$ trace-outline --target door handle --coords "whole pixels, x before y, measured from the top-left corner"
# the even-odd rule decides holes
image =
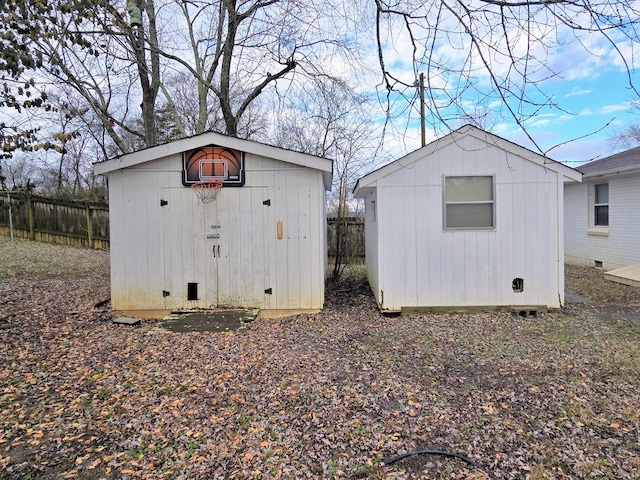
[[[213,245],[213,255],[215,259],[216,256],[216,245]]]
[[[218,257],[220,257],[220,247],[219,243],[217,247],[218,251]]]

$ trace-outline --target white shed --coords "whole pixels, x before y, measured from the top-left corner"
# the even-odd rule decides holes
[[[564,300],[563,203],[563,182],[582,180],[579,172],[485,131],[468,125],[359,179],[354,189],[354,196],[365,199],[365,241],[367,276],[380,310],[391,312],[425,309],[433,311],[491,309],[503,307],[528,308],[560,308]]]
[[[263,316],[283,315],[294,312],[315,312],[323,308],[325,274],[327,261],[325,192],[331,188],[332,161],[251,141],[209,132],[118,157],[94,165],[95,174],[107,175],[109,189],[111,272],[111,306],[114,311],[139,316],[157,316],[172,310],[230,307],[259,308]],[[216,202],[204,204],[197,199],[190,185],[203,180],[222,181],[223,186]]]
[[[583,173],[583,183],[579,185],[567,185],[565,192],[565,227],[566,231],[565,246],[565,254],[568,262],[611,270],[640,263],[640,146],[580,166],[576,168]]]

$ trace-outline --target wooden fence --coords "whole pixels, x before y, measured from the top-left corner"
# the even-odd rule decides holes
[[[345,263],[358,264],[364,263],[365,252],[364,241],[364,219],[360,217],[348,217],[341,219],[330,217],[327,220],[327,236],[329,263],[332,264],[335,260],[337,249],[338,231],[344,232],[345,237],[342,246]]]
[[[47,242],[102,249],[109,249],[109,213],[107,205],[90,204],[85,202],[67,201],[38,196],[12,192],[0,192],[0,235],[10,236],[12,231],[15,237]],[[337,249],[337,233],[339,229],[346,233],[343,244],[343,254],[348,263],[363,263],[365,254],[364,245],[364,220],[358,217],[350,217],[339,220],[334,217],[328,217],[327,224],[328,255],[330,262],[334,261]]]
[[[18,238],[26,238],[39,241],[100,249],[109,249],[109,217],[108,206],[72,201],[67,201],[15,192],[0,192],[0,234],[6,236],[12,235]]]

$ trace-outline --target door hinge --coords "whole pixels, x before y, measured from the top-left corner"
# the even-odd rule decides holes
[[[271,296],[272,292],[272,288],[268,288],[264,290],[265,295],[266,294],[270,294]]]
[[[168,201],[161,199],[160,201],[160,205],[161,207],[164,206],[168,205]]]
[[[165,297],[170,296],[170,292],[165,290],[162,291],[162,296]]]
[[[263,200],[263,205],[267,206],[271,206],[271,201],[272,200],[268,199],[264,201]]]

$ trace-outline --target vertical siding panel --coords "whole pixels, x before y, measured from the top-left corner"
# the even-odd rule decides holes
[[[299,226],[298,243],[300,246],[300,263],[298,283],[296,287],[299,293],[299,303],[298,308],[307,308],[313,304],[313,294],[314,278],[318,278],[319,270],[319,266],[317,260],[317,252],[311,248],[312,238],[318,239],[319,232],[314,227],[318,223],[311,220],[313,213],[317,212],[315,199],[317,199],[317,185],[313,173],[306,169],[303,171],[297,171],[301,179],[299,186],[300,204],[302,209],[299,213]]]
[[[549,258],[548,266],[547,267],[554,281],[555,291],[549,287],[548,296],[558,294],[558,304],[552,306],[560,308],[564,305],[565,291],[564,260],[564,212],[563,208],[564,204],[563,197],[564,192],[563,175],[556,174],[552,176],[555,183],[548,183],[549,197],[549,201],[547,204],[550,222],[549,241],[553,248],[554,256]]]
[[[127,233],[127,272],[126,276],[128,286],[126,294],[126,301],[127,305],[134,305],[142,290],[138,290],[139,286],[139,282],[142,275],[139,271],[140,266],[141,240],[143,226],[139,223],[142,217],[140,212],[146,193],[145,189],[138,186],[138,175],[134,172],[130,172],[128,179],[129,179],[131,196],[127,198],[125,221],[125,230]],[[141,299],[144,305],[144,295]],[[146,206],[146,202],[143,208],[143,210]]]
[[[160,186],[160,173],[153,172],[146,176],[147,184],[147,191],[144,221],[145,223],[146,251],[141,252],[144,256],[146,265],[145,272],[145,290],[148,292],[160,292],[162,289],[160,284],[164,269],[163,263],[158,260],[162,258],[161,254],[160,245],[161,239],[158,233],[158,228],[160,224],[160,206],[159,201],[162,190]],[[159,308],[159,305],[151,300],[150,295],[146,295],[147,302],[146,309]]]
[[[313,172],[309,171],[310,181],[310,231],[308,240],[309,242],[311,264],[310,273],[311,277],[308,281],[308,288],[311,295],[310,306],[314,308],[322,308],[324,303],[324,288],[327,265],[327,247],[326,234],[327,230],[326,223],[326,200],[324,183],[322,174],[319,172]]]
[[[443,211],[442,198],[441,177],[437,171],[435,175],[430,173],[427,177],[429,184],[427,194],[427,202],[425,206],[427,213],[426,231],[424,234],[426,241],[425,253],[427,258],[423,266],[427,271],[427,279],[428,289],[426,293],[428,296],[424,305],[428,306],[435,305],[442,305],[443,300],[442,293],[442,262],[432,260],[435,258],[440,258],[443,240],[442,219]]]
[[[243,298],[242,285],[244,280],[243,257],[251,257],[252,246],[249,238],[245,236],[247,232],[243,224],[251,221],[251,211],[246,209],[245,205],[250,208],[250,188],[238,187],[227,187],[220,193],[225,195],[225,201],[218,205],[223,210],[218,213],[223,225],[220,244],[224,249],[218,259],[219,269],[218,284],[219,296],[218,301],[227,306],[238,306]]]
[[[385,302],[389,309],[397,309],[401,303],[403,283],[401,279],[402,272],[406,266],[405,257],[404,244],[402,237],[404,233],[405,223],[405,219],[402,210],[403,205],[399,200],[401,193],[397,186],[389,185],[386,189],[385,195],[387,196],[390,207],[386,217],[387,221],[384,228],[390,233],[389,237],[390,243],[386,251],[386,256],[388,267],[388,281],[385,286]],[[393,228],[397,225],[397,229]]]
[[[539,259],[540,251],[535,230],[536,210],[538,206],[537,189],[536,184],[530,181],[527,181],[523,184],[524,188],[524,213],[521,225],[524,242],[524,248],[514,251],[514,256],[519,256],[524,267],[523,273],[525,281],[524,300],[524,305],[535,305],[537,298],[537,291],[539,287],[536,283],[537,273],[537,266]],[[537,178],[534,173],[533,179]]]
[[[398,201],[400,204],[396,210],[398,214],[403,220],[403,226],[401,231],[395,234],[403,244],[402,248],[405,259],[413,259],[413,261],[406,261],[398,262],[395,267],[398,282],[393,283],[400,285],[402,290],[396,297],[400,299],[400,303],[396,302],[396,305],[416,305],[417,299],[417,262],[415,261],[417,257],[417,220],[415,187],[410,183],[416,179],[413,176],[408,185],[398,188]]]
[[[393,200],[390,189],[383,182],[379,182],[378,195],[379,229],[381,233],[379,246],[380,252],[380,280],[379,289],[380,301],[385,309],[391,303],[393,296],[393,287],[392,283],[393,275],[393,271],[392,267],[393,263],[394,255],[396,255],[394,241],[393,232],[395,224],[394,219]]]
[[[368,281],[377,302],[380,302],[379,292],[380,278],[380,259],[382,252],[379,246],[379,239],[383,232],[379,229],[380,213],[377,203],[377,188],[373,193],[365,197],[365,259]],[[375,222],[374,219],[374,207],[372,202],[376,202]]]
[[[274,205],[276,216],[276,223],[280,220],[283,224],[283,239],[275,239],[275,249],[276,255],[275,264],[275,275],[272,276],[274,293],[277,290],[276,303],[275,308],[282,309],[289,308],[289,304],[286,291],[287,285],[287,272],[291,266],[289,260],[290,256],[287,252],[286,237],[291,225],[288,225],[286,215],[286,206],[287,198],[285,193],[287,186],[285,173],[281,172],[274,173],[274,179],[275,185],[272,205]],[[274,225],[273,230],[273,235],[276,236],[276,225]]]
[[[432,228],[433,209],[438,207],[429,203],[430,192],[430,188],[427,184],[427,177],[426,172],[422,172],[419,176],[419,183],[414,192],[415,200],[415,216],[413,221],[415,226],[416,244],[416,305],[423,306],[428,306],[431,301],[431,297],[430,293],[433,287],[430,282],[431,263],[430,258],[431,252],[430,231]]]
[[[490,242],[496,238],[495,232],[481,232],[476,235],[476,257],[474,277],[475,282],[474,289],[476,296],[475,300],[477,305],[491,305],[490,270],[491,261],[496,256],[492,254],[490,247]]]
[[[239,305],[256,306],[262,306],[256,304],[255,285],[257,276],[260,276],[263,271],[263,265],[264,259],[257,256],[258,246],[257,231],[262,231],[263,222],[260,208],[264,208],[259,200],[260,188],[240,187],[236,190],[244,190],[244,194],[240,195],[238,208],[240,223],[240,236],[234,242],[239,248],[238,256],[236,260],[239,266],[240,282],[238,294],[241,302]]]
[[[287,169],[285,173],[286,179],[285,202],[286,212],[284,220],[284,235],[288,261],[288,268],[286,274],[286,286],[288,290],[288,309],[299,308],[301,301],[300,296],[301,274],[300,270],[303,266],[302,256],[303,252],[301,243],[302,235],[301,228],[302,216],[302,212],[309,207],[302,194],[305,187],[304,183],[305,179],[297,173],[295,169]]]
[[[124,247],[124,233],[125,225],[120,213],[125,211],[124,184],[121,177],[122,172],[114,172],[109,178],[109,196],[110,208],[109,212],[110,230],[111,293],[112,301],[112,308],[116,310],[120,310],[125,308],[126,300],[125,294],[126,290],[126,264],[127,256]]]
[[[496,305],[505,304],[510,301],[510,292],[508,298],[504,293],[508,291],[501,280],[512,264],[511,253],[513,220],[512,216],[515,207],[513,199],[513,187],[512,172],[507,169],[499,169],[495,174],[496,189],[494,198],[495,204],[496,219],[495,230],[491,239],[491,257],[489,263],[489,305]]]

